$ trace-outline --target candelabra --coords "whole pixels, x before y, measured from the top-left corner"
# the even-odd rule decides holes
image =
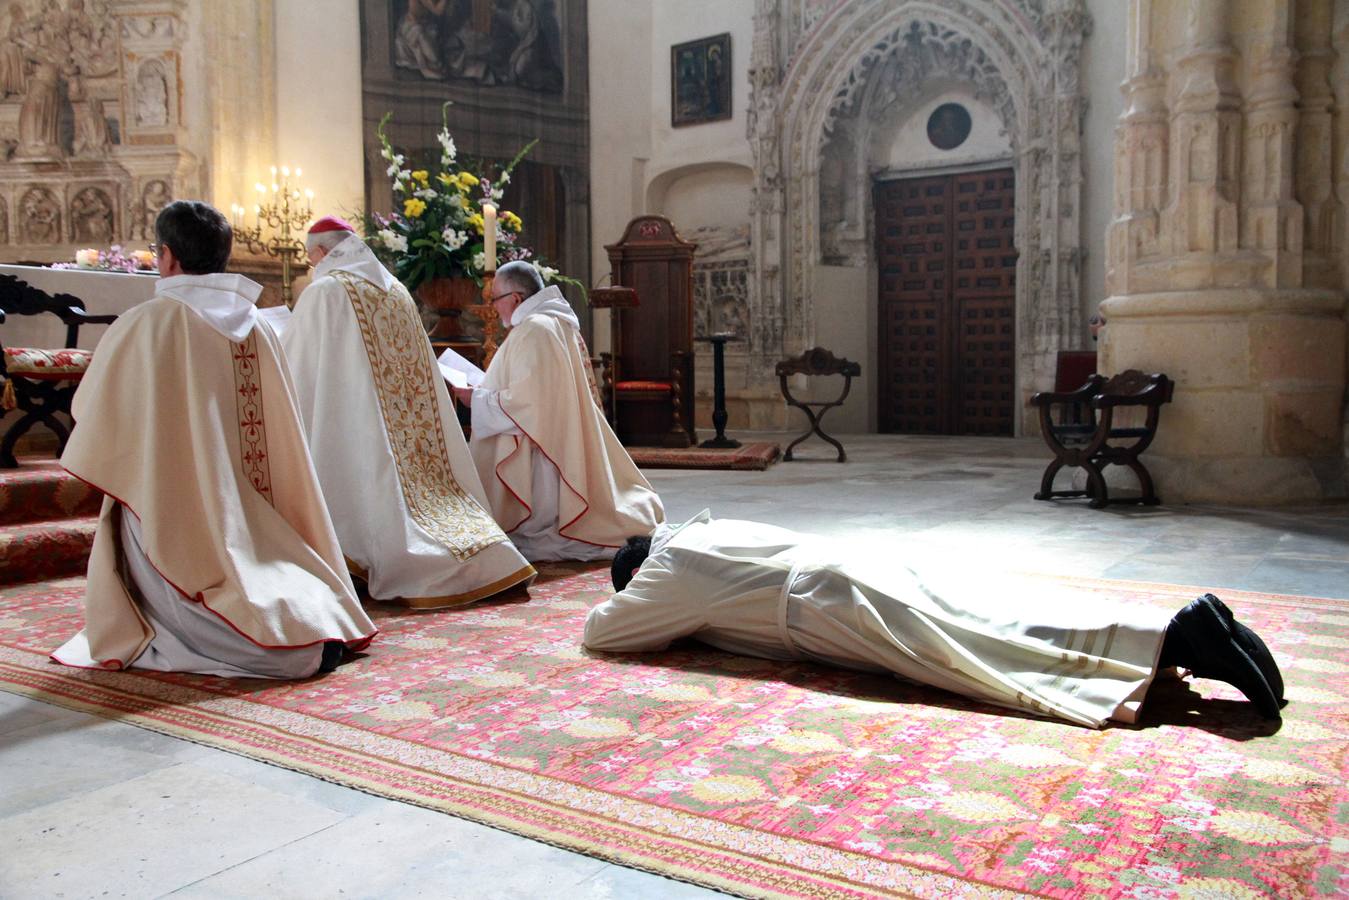
[[[269,187],[260,182],[255,185],[260,197],[254,208],[257,223],[251,227],[246,224],[246,209],[240,204],[232,205],[234,239],[248,248],[250,252],[280,259],[282,266],[281,297],[288,308],[293,306],[292,266],[300,264],[307,256],[304,240],[295,236],[295,232],[301,232],[312,216],[313,191],[301,191],[297,185],[302,170],[296,168],[293,173],[296,183],[292,183],[292,170],[286,166],[271,169],[272,181]],[[264,226],[274,230],[270,237],[264,238]]]

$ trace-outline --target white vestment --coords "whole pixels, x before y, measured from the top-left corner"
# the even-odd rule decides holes
[[[677,638],[690,637],[732,653],[770,659],[803,659],[868,671],[888,671],[910,680],[987,702],[1098,728],[1108,719],[1132,721],[1155,672],[1165,632],[1174,612],[1083,597],[1080,592],[1039,585],[1032,591],[1002,582],[983,583],[958,575],[920,577],[887,553],[868,552],[760,523],[709,519],[706,512],[680,527],[658,530],[651,553],[626,588],[592,610],[585,623],[584,644],[595,651],[658,651]]]
[[[52,655],[67,665],[109,668],[138,667],[231,676],[302,677],[318,669],[324,642],[340,641],[353,650],[366,646],[377,631],[356,600],[304,441],[292,388],[274,335],[253,306],[261,287],[237,274],[161,278],[154,298],[122,315],[104,336],[71,406],[77,425],[61,459],[66,469],[106,494],[89,564],[84,629]]]
[[[530,561],[606,559],[631,536],[649,534],[665,518],[660,500],[632,461],[603,417],[577,317],[559,290],[552,285],[523,302],[512,315],[511,330],[488,369],[483,385],[473,389],[471,449],[497,519]]]
[[[532,579],[536,573],[495,522],[421,320],[406,289],[384,268],[366,245],[354,235],[337,244],[316,266],[311,284],[302,293],[282,339],[314,461],[340,543],[354,573],[367,579],[372,598],[428,608],[466,604]]]

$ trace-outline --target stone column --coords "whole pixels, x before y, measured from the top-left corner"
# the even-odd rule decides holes
[[[1131,368],[1165,372],[1178,383],[1174,403],[1163,410],[1158,439],[1147,455],[1165,502],[1275,503],[1345,495],[1343,416],[1346,376],[1345,273],[1334,265],[1343,237],[1332,141],[1336,112],[1329,50],[1331,0],[1258,0],[1238,5],[1216,0],[1133,0],[1128,97],[1116,140],[1116,214],[1108,242],[1109,299],[1102,306],[1109,323],[1101,336],[1101,372],[1112,373]],[[1170,159],[1164,186],[1153,176],[1163,142]]]

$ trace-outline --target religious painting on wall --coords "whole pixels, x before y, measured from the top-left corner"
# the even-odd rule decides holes
[[[390,5],[393,67],[421,80],[444,81],[462,80],[483,85],[513,85],[532,91],[555,94],[563,91],[561,24],[556,0],[460,0],[395,0]]]
[[[671,60],[671,96],[672,126],[676,127],[730,119],[732,115],[731,86],[731,35],[727,33],[673,46]]]

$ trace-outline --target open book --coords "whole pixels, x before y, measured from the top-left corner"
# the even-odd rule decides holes
[[[453,386],[458,388],[475,387],[481,384],[485,377],[485,372],[469,360],[448,347],[438,358],[438,364],[444,378]]]

